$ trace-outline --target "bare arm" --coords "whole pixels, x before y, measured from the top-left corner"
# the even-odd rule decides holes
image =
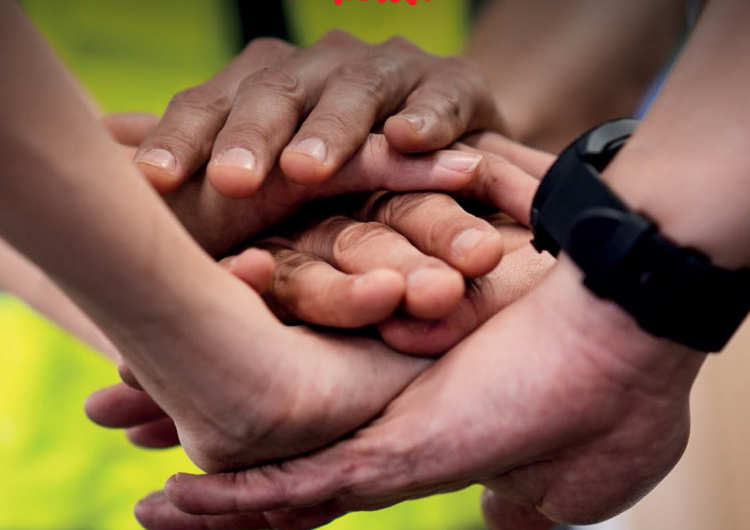
[[[36,266],[0,239],[0,289],[5,290],[23,300],[38,312],[115,362],[119,360],[119,353],[109,340],[69,298],[60,288],[56,285]]]
[[[611,118],[627,116],[632,113],[654,77],[675,49],[685,21],[685,0],[652,1],[648,0],[617,1],[580,0],[557,2],[542,0],[496,0],[482,13],[474,29],[468,52],[488,79],[511,136],[533,146],[556,152],[563,148],[571,139],[596,124]]]

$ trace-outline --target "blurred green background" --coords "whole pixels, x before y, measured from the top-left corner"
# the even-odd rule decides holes
[[[10,530],[135,530],[139,527],[132,516],[132,505],[142,496],[161,487],[168,476],[177,471],[195,471],[179,450],[147,451],[129,446],[121,432],[107,431],[89,424],[82,412],[82,402],[91,391],[119,380],[112,364],[34,314],[20,302],[0,292],[0,528]],[[173,93],[201,82],[219,70],[242,46],[236,4],[228,0],[23,0],[21,5],[104,112],[137,110],[161,113]],[[468,22],[468,1],[434,0],[413,6],[404,3],[348,2],[336,7],[332,0],[245,0],[259,6],[257,17],[264,17],[263,3],[284,2],[291,39],[308,45],[332,27],[340,27],[375,43],[394,35],[404,35],[434,53],[447,54],[460,51]],[[478,503],[479,491],[475,488],[459,493],[406,503],[381,512],[352,514],[326,527],[338,530],[368,529],[407,530],[469,530],[483,528]]]

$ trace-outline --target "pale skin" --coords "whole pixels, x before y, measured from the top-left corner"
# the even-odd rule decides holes
[[[689,434],[688,395],[705,355],[644,333],[620,307],[592,296],[582,285],[579,271],[565,258],[530,294],[497,315],[415,380],[375,422],[340,444],[301,459],[229,475],[178,476],[166,486],[169,500],[159,495],[140,505],[137,513],[149,529],[177,523],[182,528],[311,528],[351,510],[375,509],[417,496],[456,489],[477,481],[490,487],[484,504],[492,528],[550,529],[555,522],[589,523],[611,516],[631,505],[664,477],[680,457]],[[719,265],[731,268],[750,265],[747,198],[750,194],[748,142],[750,135],[747,68],[741,67],[750,55],[750,38],[745,30],[750,19],[750,5],[736,0],[714,0],[707,5],[695,33],[659,101],[631,142],[606,173],[607,182],[629,203],[658,222],[663,233],[680,244],[703,250]]]

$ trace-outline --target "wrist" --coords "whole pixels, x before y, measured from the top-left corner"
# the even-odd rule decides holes
[[[709,166],[664,148],[655,142],[646,143],[640,130],[623,149],[621,153],[606,170],[604,178],[615,193],[633,209],[645,214],[656,222],[661,233],[679,246],[695,249],[709,256],[715,265],[729,269],[735,269],[750,266],[750,211],[747,207],[747,198],[750,194],[750,179],[746,178],[744,166],[721,157],[712,158],[708,153],[701,156],[701,160],[722,160],[721,168],[714,163]]]
[[[614,302],[596,297],[583,283],[583,272],[564,254],[545,281],[544,295],[538,301],[551,313],[547,319],[560,333],[572,338],[571,354],[586,355],[624,385],[633,385],[653,393],[670,390],[688,391],[707,355],[672,341],[656,337],[643,330],[631,315]]]

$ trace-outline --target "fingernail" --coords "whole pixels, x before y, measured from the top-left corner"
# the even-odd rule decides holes
[[[438,281],[440,276],[442,276],[442,271],[431,268],[422,268],[424,269],[419,269],[411,273],[407,276],[406,282],[408,290],[420,290],[428,287]]]
[[[442,151],[437,153],[436,159],[436,163],[441,166],[452,171],[467,173],[473,172],[482,159],[482,155],[453,151]]]
[[[327,154],[327,146],[320,138],[311,137],[302,141],[293,148],[295,152],[307,155],[321,163],[325,161]]]
[[[233,147],[223,152],[215,161],[215,165],[236,167],[248,170],[254,170],[257,165],[257,160],[253,153],[243,148],[237,147]]]
[[[464,231],[454,238],[452,242],[452,248],[457,255],[461,257],[467,255],[485,239],[491,234],[472,228]]]
[[[164,170],[170,172],[174,171],[176,164],[176,160],[173,154],[169,151],[165,149],[151,149],[141,154],[136,161],[140,163],[144,163]]]
[[[138,502],[141,504],[155,504],[163,502],[166,498],[165,492],[161,491],[153,492]]]
[[[425,123],[424,117],[419,115],[413,114],[401,114],[397,116],[408,121],[411,125],[414,131],[419,131],[424,127]]]

